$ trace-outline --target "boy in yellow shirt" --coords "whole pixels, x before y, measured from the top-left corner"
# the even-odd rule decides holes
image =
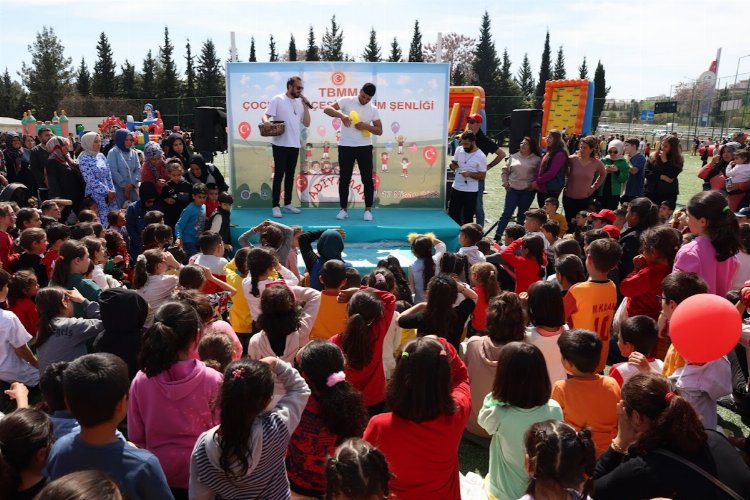
[[[319,278],[324,287],[320,296],[320,304],[310,332],[310,340],[328,340],[332,337],[342,332],[345,328],[347,320],[347,303],[338,303],[337,298],[340,291],[347,284],[347,269],[342,261],[334,259],[328,261],[322,266]]]

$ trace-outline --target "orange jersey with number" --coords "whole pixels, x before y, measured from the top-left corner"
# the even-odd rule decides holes
[[[605,281],[587,281],[573,285],[568,291],[564,298],[565,317],[570,328],[591,330],[598,334],[602,341],[602,350],[599,364],[597,368],[597,373],[603,370],[608,356],[609,347],[610,331],[617,304],[617,294],[615,285],[611,280]]]

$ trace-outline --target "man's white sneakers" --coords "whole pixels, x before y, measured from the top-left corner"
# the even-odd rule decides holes
[[[364,213],[363,221],[371,221],[373,220],[373,216],[371,211],[370,210],[366,210]]]
[[[279,207],[273,207],[272,210],[272,216],[275,218],[282,218],[283,216]]]
[[[341,220],[347,219],[348,218],[348,214],[346,210],[343,209],[342,208],[336,216],[336,219]]]
[[[297,208],[290,204],[283,206],[283,211],[287,213],[296,214],[300,214],[301,210]]]

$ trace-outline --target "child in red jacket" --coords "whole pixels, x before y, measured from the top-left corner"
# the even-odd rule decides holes
[[[543,278],[546,264],[546,255],[544,241],[541,236],[527,234],[527,235],[514,241],[503,250],[500,255],[507,263],[513,266],[516,276],[516,280],[515,293],[526,292],[531,284]],[[520,255],[516,255],[516,250],[521,249]]]

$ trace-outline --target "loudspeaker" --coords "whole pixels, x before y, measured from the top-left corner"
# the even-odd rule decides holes
[[[227,116],[224,108],[212,107],[203,106],[194,108],[194,131],[192,134],[192,141],[197,151],[207,151],[214,152],[227,150],[227,136],[226,132],[227,120]]]
[[[509,150],[511,155],[520,149],[520,143],[524,136],[528,136],[534,139],[540,144],[542,123],[543,111],[539,109],[516,109],[512,111],[510,123],[510,127]]]

